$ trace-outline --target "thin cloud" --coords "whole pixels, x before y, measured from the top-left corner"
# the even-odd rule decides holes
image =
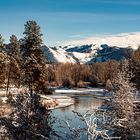
[[[113,35],[102,35],[94,36],[96,35],[86,38],[77,40],[73,40],[62,43],[65,45],[77,45],[92,44],[107,44],[113,46],[123,46],[121,47],[130,46],[134,46],[138,47],[136,46],[140,45],[140,32],[134,32],[130,33],[124,33]]]
[[[71,38],[76,38],[83,39],[87,37],[88,37],[88,35],[82,34],[75,34],[68,37]]]

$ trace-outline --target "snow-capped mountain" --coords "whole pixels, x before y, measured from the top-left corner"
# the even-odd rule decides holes
[[[124,48],[120,47],[113,46],[109,46],[106,44],[100,44],[102,45],[94,44],[89,44],[91,45],[72,46],[66,46],[62,48],[63,47],[52,48],[45,46],[43,46],[41,47],[44,52],[46,57],[48,61],[48,62],[53,63],[65,63],[69,62],[70,63],[74,63],[89,64],[97,62],[102,62],[110,60],[116,60],[118,61],[123,59],[126,58],[130,57],[133,52],[133,49],[129,47]]]
[[[72,63],[76,63],[76,60],[72,57],[74,56],[72,56],[67,52],[63,49],[62,48],[56,49],[51,48],[46,46],[41,46],[42,49],[46,57],[48,62],[51,63],[67,63],[65,62]]]

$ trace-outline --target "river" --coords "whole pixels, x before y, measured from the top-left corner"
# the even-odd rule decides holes
[[[98,99],[97,99],[91,95],[83,95],[81,96],[73,95],[71,96],[74,100],[74,104],[70,106],[57,109],[56,109],[52,111],[52,115],[56,117],[58,121],[56,125],[55,123],[54,126],[55,131],[58,131],[59,135],[61,135],[62,136],[64,140],[72,140],[71,136],[76,137],[77,135],[74,130],[74,129],[78,129],[82,131],[86,126],[85,122],[80,119],[79,118],[76,113],[73,113],[73,111],[75,111],[83,115],[89,110],[93,110],[96,107],[100,107],[103,101],[104,100]],[[80,135],[80,140],[85,140],[87,139],[87,135],[86,131],[83,131]],[[63,126],[64,127],[59,127],[59,126]]]

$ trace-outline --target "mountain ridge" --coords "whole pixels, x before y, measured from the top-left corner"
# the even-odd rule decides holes
[[[94,44],[88,44],[90,45],[72,46],[56,47],[54,48],[48,47],[44,45],[45,46],[41,46],[42,49],[48,61],[48,62],[53,63],[75,63],[86,64],[90,64],[98,62],[102,62],[110,60],[115,60],[119,61],[125,59],[125,58],[129,58],[132,54],[134,50],[133,48],[127,47],[124,48],[116,46],[110,46],[106,44],[100,44],[102,45]]]

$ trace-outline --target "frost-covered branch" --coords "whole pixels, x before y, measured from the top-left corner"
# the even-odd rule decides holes
[[[84,120],[85,124],[86,124],[88,140],[97,140],[97,138],[101,137],[106,140],[116,139],[120,139],[122,137],[113,137],[109,136],[108,131],[109,133],[109,131],[106,126],[109,118],[106,113],[107,112],[101,109],[95,109],[91,111],[87,111],[84,115],[82,115],[79,113],[74,111],[72,111],[80,117],[80,119]],[[111,122],[112,124],[114,123],[112,122]]]

